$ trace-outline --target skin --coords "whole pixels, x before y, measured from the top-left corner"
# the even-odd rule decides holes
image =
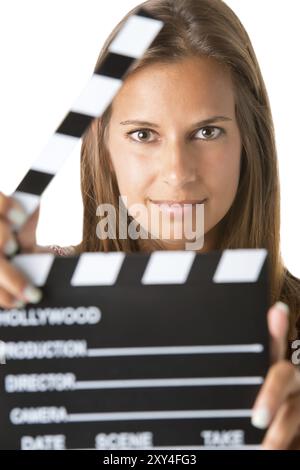
[[[188,58],[174,64],[154,64],[136,72],[128,78],[113,101],[112,114],[108,129],[107,145],[118,183],[120,194],[127,197],[127,208],[135,204],[142,204],[146,209],[146,215],[138,219],[146,230],[152,209],[158,214],[159,208],[150,200],[176,201],[207,200],[204,205],[205,234],[203,252],[214,248],[219,234],[220,223],[230,208],[235,197],[239,181],[241,153],[241,138],[235,115],[235,102],[230,73],[216,62],[207,58]],[[163,249],[183,249],[188,238],[175,239],[175,226],[177,221],[171,218],[170,222],[165,222],[170,229],[170,238],[162,237],[162,227],[155,226],[155,233],[159,235],[158,244],[153,244],[153,238],[143,245],[151,250],[158,245]],[[158,126],[148,125],[121,124],[130,120],[147,121]],[[213,119],[209,126],[195,124],[216,116],[224,116],[227,120]],[[195,228],[195,206],[193,212],[193,228]]]
[[[113,114],[109,125],[108,142],[112,165],[117,177],[120,193],[128,198],[128,206],[137,203],[144,204],[150,210],[149,199],[197,199],[207,197],[205,208],[205,242],[202,251],[208,251],[216,247],[218,238],[221,234],[221,222],[234,200],[239,181],[241,140],[234,113],[234,98],[230,76],[212,60],[196,59],[170,65],[152,65],[128,78],[113,103]],[[272,364],[253,406],[253,412],[263,408],[268,410],[269,418],[268,429],[262,444],[263,449],[300,449],[300,372],[291,362],[284,359],[288,328],[288,316],[282,306],[275,304],[268,312],[268,324],[271,342]],[[13,235],[9,212],[12,207],[22,210],[14,200],[0,193],[0,308],[12,308],[16,300],[22,300],[25,304],[29,300],[23,292],[29,281],[4,257],[4,249],[7,242]],[[191,137],[200,127],[195,128],[194,123],[217,114],[229,117],[231,121],[209,123],[221,127],[227,132],[215,140],[203,141]],[[130,119],[146,120],[159,124],[157,128],[151,127],[151,136],[145,138],[155,142],[149,144],[135,143],[125,136],[126,132],[146,126],[123,125],[119,123]],[[17,241],[21,248],[29,252],[44,251],[36,245],[35,233],[38,216],[38,210],[18,233]],[[144,248],[156,249],[157,242],[162,249],[183,249],[185,240],[164,240],[145,241]]]

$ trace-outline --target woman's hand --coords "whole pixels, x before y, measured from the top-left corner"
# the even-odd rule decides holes
[[[6,257],[12,255],[20,248],[20,252],[34,252],[36,248],[36,239],[35,234],[39,213],[38,208],[25,223],[26,215],[21,206],[13,199],[4,195],[0,191],[0,308],[21,308],[26,302],[37,303],[41,298],[41,291],[35,287],[30,285],[24,276]],[[23,227],[16,233],[13,232],[13,228],[17,229],[19,227]]]
[[[285,304],[278,302],[268,311],[268,325],[271,336],[271,352],[273,365],[271,366],[253,407],[252,424],[257,427],[264,429],[268,427],[262,445],[262,449],[272,449],[280,450],[287,449],[300,450],[300,369],[287,360],[284,360],[286,350],[288,326],[288,308]]]

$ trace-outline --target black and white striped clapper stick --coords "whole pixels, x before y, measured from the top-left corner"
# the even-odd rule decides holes
[[[151,253],[84,253],[77,257],[62,258],[47,254],[18,255],[13,260],[37,285],[43,286],[44,297],[40,305],[30,305],[25,309],[0,311],[0,336],[2,340],[2,361],[7,363],[0,367],[0,447],[6,449],[57,449],[61,448],[134,449],[168,449],[255,448],[262,440],[263,432],[250,425],[251,408],[268,368],[268,336],[266,321],[268,281],[268,253],[262,249],[242,249],[198,254],[193,251],[158,251]]]
[[[94,73],[84,89],[51,138],[41,154],[33,164],[16,189],[12,196],[21,203],[27,214],[24,223],[39,205],[41,196],[53,178],[59,170],[93,120],[103,114],[122,85],[122,79],[136,60],[142,57],[145,52],[163,27],[163,22],[157,20],[141,8],[134,14],[130,16],[118,33],[109,48],[109,52],[107,56]]]

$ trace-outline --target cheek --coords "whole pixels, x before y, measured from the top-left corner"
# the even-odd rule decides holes
[[[119,188],[120,194],[126,196],[130,204],[139,203],[144,203],[145,198],[149,196],[149,190],[152,180],[152,166],[147,161],[145,157],[143,158],[123,148],[123,152],[114,152],[111,156],[112,162],[114,167]]]
[[[231,205],[235,196],[238,187],[239,181],[241,157],[241,151],[240,147],[233,146],[229,146],[215,153],[208,167],[208,183],[211,194],[215,201],[218,201],[221,206]]]

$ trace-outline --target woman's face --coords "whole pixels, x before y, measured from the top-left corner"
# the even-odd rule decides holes
[[[213,250],[219,233],[220,222],[229,210],[234,200],[239,183],[241,152],[241,138],[235,115],[235,101],[230,73],[213,59],[194,57],[170,64],[155,64],[144,67],[127,78],[113,101],[111,118],[107,130],[107,144],[121,195],[129,212],[144,228],[158,236],[161,249],[183,249],[187,240],[183,233],[179,239],[175,227],[184,220],[180,217],[192,217],[192,225],[195,230],[196,216],[196,204],[200,204],[204,211],[204,247],[201,251]],[[138,214],[131,209],[135,203],[143,206],[146,209]],[[183,211],[183,203],[190,204]],[[148,247],[153,243],[149,236]],[[163,231],[168,226],[169,232]],[[150,216],[154,222],[151,225]]]

